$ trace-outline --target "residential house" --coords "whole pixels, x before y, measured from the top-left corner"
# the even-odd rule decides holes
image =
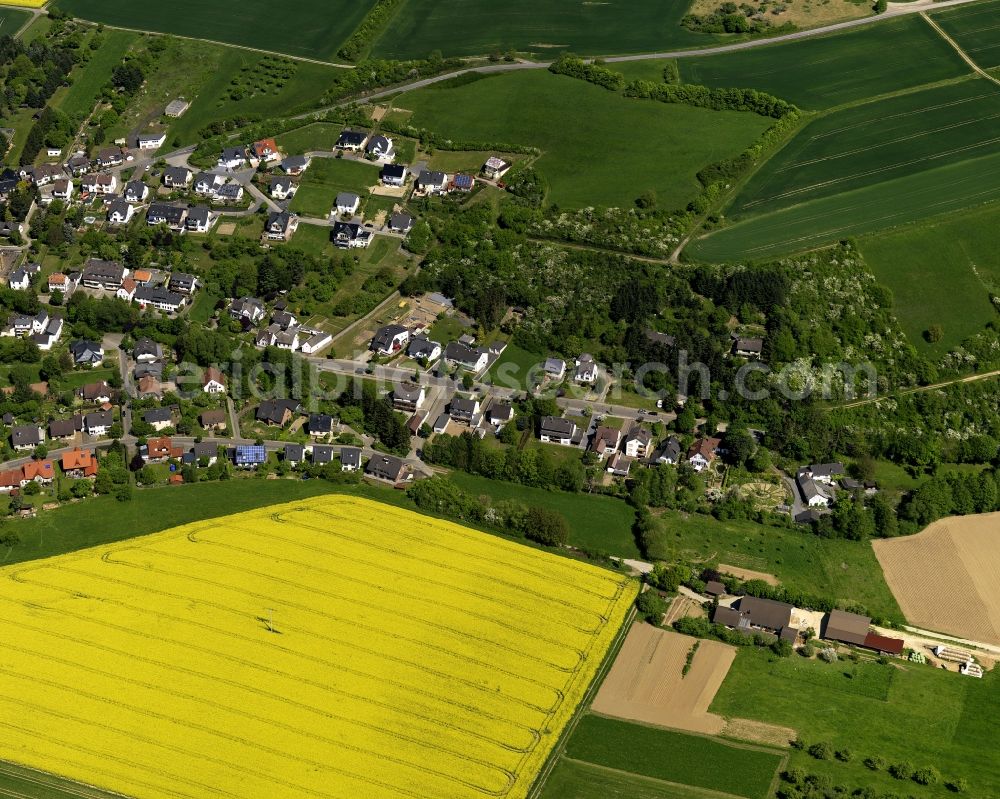
[[[287,330],[282,330],[274,334],[273,341],[273,346],[283,350],[297,351],[300,345],[298,328],[292,328]]]
[[[366,159],[388,162],[394,160],[395,156],[395,152],[392,139],[382,134],[378,134],[371,137],[367,143],[365,149]]]
[[[417,336],[412,339],[407,350],[407,355],[411,358],[428,363],[435,361],[441,356],[442,350],[441,344],[435,341],[431,341],[425,336]]]
[[[194,442],[190,452],[193,456],[193,460],[199,463],[203,463],[208,466],[212,465],[218,460],[219,454],[219,445],[211,441]]]
[[[234,451],[234,461],[237,468],[254,468],[266,462],[267,458],[267,454],[264,446],[258,445],[237,445]]]
[[[113,225],[126,225],[131,219],[135,210],[135,206],[129,203],[123,198],[115,198],[108,207],[107,218],[108,222]]]
[[[193,185],[193,189],[196,194],[207,196],[213,196],[218,188],[222,186],[225,182],[225,178],[221,175],[215,174],[208,172],[201,172],[194,178]]]
[[[732,607],[718,606],[712,619],[713,622],[723,624],[749,635],[759,631],[776,635],[782,639],[795,642],[799,630],[790,626],[793,608],[790,604],[763,598],[743,596]]]
[[[254,158],[265,163],[270,163],[281,159],[281,154],[274,138],[268,138],[254,142],[250,148]]]
[[[134,345],[132,353],[134,360],[138,363],[149,363],[163,359],[163,350],[161,344],[145,337],[137,340]]]
[[[151,408],[144,411],[142,417],[144,422],[152,426],[155,430],[160,431],[173,426],[174,422],[172,409],[168,407],[162,407],[158,408]]]
[[[123,266],[116,262],[90,258],[85,262],[81,280],[83,285],[90,288],[101,288],[115,292],[120,287],[127,272]]]
[[[8,282],[9,288],[16,290],[27,290],[30,286],[30,280],[27,273],[24,269],[20,268],[11,272],[8,278]]]
[[[574,375],[574,381],[581,384],[592,384],[596,382],[598,374],[598,366],[592,355],[584,353],[576,361],[576,369]]]
[[[90,436],[102,436],[107,435],[114,422],[113,412],[110,410],[98,410],[84,415],[84,429]]]
[[[59,178],[53,183],[52,198],[64,201],[69,201],[73,195],[74,185],[72,179],[66,178]]]
[[[633,458],[644,458],[648,456],[650,452],[652,440],[652,435],[648,429],[637,427],[633,427],[624,439],[623,450],[625,454]]]
[[[634,458],[622,452],[615,452],[608,461],[606,471],[616,477],[628,477],[631,466],[634,462]]]
[[[86,403],[93,403],[102,404],[111,401],[113,394],[113,390],[107,381],[102,380],[81,385],[76,391],[76,396]]]
[[[362,452],[360,448],[352,447],[343,447],[340,452],[341,471],[353,472],[359,470],[361,466],[361,462]]]
[[[331,237],[336,246],[343,249],[358,248],[367,248],[371,242],[373,237],[372,232],[363,228],[360,224],[351,222],[338,222],[333,225]]]
[[[290,311],[281,310],[272,314],[271,322],[279,326],[281,330],[287,330],[290,328],[297,326],[297,319]]]
[[[315,465],[327,465],[332,464],[335,452],[334,446],[315,445],[312,449],[312,463]]]
[[[169,279],[168,288],[172,291],[187,295],[192,295],[197,287],[197,280],[195,276],[191,274],[179,272],[172,272]]]
[[[19,468],[0,471],[0,492],[7,493],[20,489],[21,485],[20,482],[23,476],[23,469]]]
[[[412,228],[414,223],[414,219],[410,214],[403,212],[395,212],[390,215],[388,226],[389,230],[396,233],[407,234]]]
[[[53,462],[47,458],[40,460],[34,460],[24,464],[22,468],[22,475],[21,486],[23,487],[32,482],[43,484],[51,484],[55,477],[55,471]]]
[[[270,212],[265,227],[266,237],[271,240],[288,241],[297,229],[299,220],[298,216],[287,211],[281,211],[279,212]]]
[[[738,356],[749,359],[759,359],[761,355],[763,346],[763,339],[758,337],[735,337],[733,344],[733,353]]]
[[[542,366],[544,374],[549,378],[558,381],[564,378],[566,370],[566,363],[562,359],[552,358],[547,358],[544,362]]]
[[[443,194],[447,192],[449,183],[447,174],[440,171],[423,170],[417,177],[415,187],[418,194],[428,195],[435,194]]]
[[[384,185],[389,186],[401,187],[405,185],[406,180],[408,173],[408,169],[405,165],[399,164],[386,164],[382,167],[381,174],[381,180]]]
[[[95,159],[98,166],[104,169],[122,165],[125,161],[125,157],[120,147],[108,147],[99,151]]]
[[[321,331],[314,334],[301,344],[301,350],[303,354],[310,355],[314,354],[329,345],[332,341],[332,334]]]
[[[227,416],[225,410],[221,409],[213,409],[202,412],[199,418],[200,425],[207,430],[222,431],[227,427]]]
[[[160,437],[152,437],[148,439],[142,458],[148,462],[160,462],[181,457],[183,453],[183,449],[174,445],[171,438],[167,436]]]
[[[41,351],[48,351],[60,338],[64,323],[62,317],[50,317],[43,331],[32,334],[32,339]]]
[[[49,422],[48,429],[48,435],[50,439],[60,441],[65,441],[73,438],[75,434],[82,429],[82,415],[77,415],[72,418],[68,419],[53,420]]]
[[[409,342],[410,334],[406,328],[396,324],[390,324],[379,329],[371,340],[369,348],[378,355],[385,356],[393,355],[400,351]]]
[[[555,443],[563,445],[572,445],[578,433],[578,429],[575,423],[571,420],[560,417],[544,416],[541,421],[539,438],[543,442]]]
[[[69,351],[74,360],[74,364],[78,366],[89,366],[94,367],[98,366],[103,362],[104,354],[103,348],[99,343],[87,340],[78,340],[70,343],[69,347]]]
[[[334,422],[333,417],[327,414],[319,413],[311,413],[308,418],[307,425],[308,432],[311,437],[329,436],[333,431]]]
[[[459,342],[452,342],[445,346],[444,355],[445,362],[451,366],[455,366],[477,373],[486,367],[488,360],[488,352],[481,348],[474,349]]]
[[[424,387],[420,385],[412,383],[402,383],[396,385],[393,390],[393,407],[397,410],[412,413],[419,409],[423,404],[426,398],[426,393]]]
[[[283,460],[290,465],[294,467],[305,461],[305,447],[301,444],[293,443],[289,443],[284,446]]]
[[[368,139],[367,134],[362,132],[345,129],[340,135],[335,146],[337,149],[353,151],[358,151],[364,148]]]
[[[176,189],[188,187],[192,180],[192,172],[188,168],[177,166],[167,166],[163,172],[163,182],[166,187]]]
[[[342,215],[352,215],[356,214],[360,206],[360,196],[351,192],[342,192],[337,195],[335,202],[335,213]]]
[[[256,323],[265,316],[265,311],[263,303],[258,299],[246,296],[232,302],[229,312],[231,317],[235,319],[247,319],[252,323]]]
[[[275,176],[270,179],[269,186],[269,193],[272,198],[282,200],[293,197],[297,187],[296,183],[287,177]]]
[[[596,429],[591,441],[591,449],[600,462],[608,455],[616,452],[621,444],[622,434],[620,429],[601,426]]]
[[[294,414],[298,410],[300,403],[294,400],[284,399],[269,399],[261,402],[256,412],[256,419],[269,425],[282,427],[290,422]]]
[[[37,424],[15,425],[11,430],[10,438],[12,446],[15,451],[23,451],[32,450],[45,442],[45,434],[43,428]]]
[[[63,472],[67,477],[76,478],[87,478],[95,476],[98,471],[98,460],[95,451],[82,449],[77,447],[61,455],[61,467]]]
[[[55,272],[50,274],[47,280],[48,289],[50,294],[57,291],[61,292],[65,296],[71,292],[74,286],[70,282],[67,275],[61,272]]]
[[[480,169],[483,176],[490,180],[499,180],[511,168],[511,164],[500,158],[495,156],[490,156]]]
[[[458,173],[452,179],[450,183],[451,190],[462,192],[468,192],[472,190],[475,182],[473,177],[469,175]]]
[[[231,170],[239,168],[245,165],[246,161],[246,156],[245,151],[241,148],[233,147],[223,149],[217,161],[219,167]]]
[[[106,173],[92,173],[84,176],[81,180],[81,189],[85,194],[102,195],[110,195],[116,193],[118,186],[117,179],[114,174]]]
[[[125,201],[131,203],[140,203],[146,200],[149,193],[149,187],[141,180],[135,179],[129,181],[126,185],[123,194]]]
[[[398,458],[382,454],[375,454],[370,458],[364,472],[368,477],[393,483],[398,483],[404,480],[406,476],[406,467],[405,462]]]
[[[137,137],[137,145],[139,150],[155,150],[160,148],[165,143],[166,137],[166,132],[160,132],[139,134]]]
[[[181,206],[176,206],[163,203],[152,203],[147,210],[147,224],[151,226],[164,225],[177,232],[181,232],[184,228],[184,224],[187,214],[187,209]]]
[[[282,170],[288,175],[301,175],[308,167],[310,163],[310,158],[303,155],[287,156],[280,164]]]
[[[189,209],[185,221],[185,228],[188,232],[205,233],[209,231],[214,220],[212,212],[209,208],[202,206],[194,206]]]
[[[506,401],[495,401],[490,407],[488,411],[488,419],[491,425],[499,427],[509,423],[513,419],[514,411],[512,404]]]
[[[211,394],[224,394],[226,391],[226,381],[224,376],[220,370],[212,366],[208,366],[204,371],[202,377],[202,389],[204,393]]]
[[[838,462],[813,464],[803,468],[813,480],[828,485],[834,485],[837,479],[845,474],[845,468],[843,464]]]
[[[134,300],[141,308],[152,307],[167,313],[176,313],[186,302],[185,296],[162,287],[137,286],[134,296]]]
[[[796,483],[802,498],[808,508],[819,508],[828,507],[834,502],[835,496],[833,487],[830,483],[815,479],[807,467],[798,471],[796,475]]]
[[[710,467],[717,457],[721,442],[720,438],[710,437],[699,439],[692,444],[687,453],[688,461],[691,466],[696,472],[700,472]]]
[[[226,203],[232,205],[238,204],[242,201],[244,194],[244,188],[239,182],[229,182],[219,187],[216,191],[214,195],[213,201],[219,203]]]
[[[676,436],[670,436],[653,456],[653,461],[659,464],[676,465],[680,462],[682,451],[681,443]]]
[[[78,177],[91,169],[91,161],[84,153],[76,153],[67,160],[65,167],[74,177]]]
[[[162,378],[164,365],[161,361],[155,361],[154,362],[142,363],[136,364],[134,371],[135,378],[138,380],[146,376],[151,376],[158,379]]]
[[[145,375],[138,379],[136,387],[136,394],[139,399],[158,399],[162,397],[163,393],[162,385],[159,379],[152,375]]]

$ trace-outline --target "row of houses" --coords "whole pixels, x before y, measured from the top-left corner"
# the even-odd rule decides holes
[[[112,292],[121,299],[138,304],[142,308],[151,307],[164,312],[176,313],[193,297],[200,284],[195,275],[179,272],[162,273],[158,271],[142,269],[131,272],[118,262],[92,258],[85,263],[77,282],[84,287]],[[72,289],[76,286],[73,276],[58,273],[49,281],[50,290],[56,285]]]
[[[285,309],[283,302],[280,309],[276,308],[271,315],[269,324],[256,327],[267,315],[267,310],[263,301],[254,297],[245,296],[234,300],[230,305],[229,312],[230,317],[242,323],[246,329],[256,328],[254,335],[254,344],[260,348],[275,347],[292,351],[299,351],[307,355],[315,354],[332,343],[332,334],[301,325],[293,313]]]
[[[56,477],[55,464],[52,459],[41,459],[31,461],[18,467],[0,471],[0,493],[10,493],[23,488],[33,481],[43,485],[52,483]],[[76,448],[61,455],[59,461],[62,472],[67,478],[92,478],[99,472],[98,458],[93,450]]]
[[[52,440],[68,439],[80,431],[95,437],[106,436],[114,423],[114,415],[111,407],[103,407],[88,413],[74,415],[71,419],[61,420],[53,420],[48,424]],[[12,426],[10,434],[10,443],[14,450],[20,452],[31,451],[47,442],[46,430],[41,424],[23,424]]]
[[[57,315],[52,315],[43,307],[36,315],[15,314],[9,317],[5,326],[0,329],[0,337],[20,337],[30,339],[41,351],[50,351],[60,338],[64,327],[64,321],[62,317]]]

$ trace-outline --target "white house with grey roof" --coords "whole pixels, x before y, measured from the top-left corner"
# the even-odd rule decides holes
[[[348,215],[352,216],[357,213],[360,206],[361,197],[353,192],[342,192],[337,195],[335,203],[335,213],[342,215]]]
[[[574,439],[578,433],[577,425],[571,420],[560,417],[548,416],[542,418],[540,426],[539,438],[542,442],[558,444],[568,446],[573,445]]]

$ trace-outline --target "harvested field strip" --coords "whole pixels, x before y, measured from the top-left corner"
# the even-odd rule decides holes
[[[889,585],[909,622],[917,626],[985,643],[1000,644],[1000,593],[996,590],[1000,582],[1000,549],[996,544],[996,530],[1000,520],[1000,514],[984,514],[938,520],[916,536],[872,542]]]
[[[349,797],[381,795],[452,799],[492,796],[521,799],[583,695],[630,606],[636,585],[620,576],[385,505],[340,497],[327,497],[166,531],[135,545],[111,545],[0,572],[5,639],[14,642],[1,666],[0,713],[18,723],[4,724],[0,755],[141,797]],[[369,565],[355,568],[350,555],[366,547]],[[419,591],[422,569],[435,581]]]

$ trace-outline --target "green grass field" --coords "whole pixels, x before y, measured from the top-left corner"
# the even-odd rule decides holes
[[[660,533],[649,555],[654,559],[712,561],[772,573],[786,586],[807,592],[860,603],[874,616],[902,620],[902,614],[885,581],[870,545],[838,539],[820,539],[800,528],[787,529],[765,526],[747,521],[720,521],[708,516],[667,511],[659,516]]]
[[[1000,25],[997,24],[1000,19],[1000,0],[990,2],[981,2],[933,13],[933,18],[959,45],[978,64],[987,70],[1000,66]]]
[[[561,758],[545,782],[539,799],[718,799],[718,793],[687,786],[680,786],[638,775],[625,773],[592,764]]]
[[[27,768],[19,765],[0,761],[0,796],[21,799],[119,799],[121,795],[71,781],[61,777]]]
[[[844,660],[831,664],[794,657],[783,661],[751,648],[741,649],[710,710],[720,714],[769,722],[794,728],[808,744],[826,740],[836,748],[849,748],[855,756],[850,763],[816,760],[804,752],[792,752],[790,764],[813,773],[829,774],[834,783],[854,788],[872,786],[880,797],[887,794],[941,799],[954,794],[942,784],[924,787],[910,781],[897,781],[883,771],[871,771],[861,763],[866,757],[878,755],[892,763],[907,760],[916,767],[935,766],[948,781],[964,776],[969,782],[968,796],[1000,796],[1000,760],[995,757],[996,718],[1000,708],[1000,674],[994,672],[979,680],[914,664],[856,666]],[[888,676],[870,677],[864,672],[883,669]]]
[[[303,154],[310,151],[326,150],[331,152],[345,126],[340,124],[321,122],[315,122],[279,135],[275,140],[287,154]]]
[[[274,58],[249,51],[204,44],[201,57],[189,67],[197,77],[190,88],[191,107],[181,118],[174,120],[169,130],[170,141],[176,138],[186,144],[200,141],[199,131],[214,121],[239,115],[259,118],[284,117],[313,107],[328,87],[329,77],[340,68],[307,62],[297,62],[294,74],[280,86],[267,83],[266,64]],[[232,94],[234,80],[238,81],[245,75],[243,95],[235,99]]]
[[[354,192],[362,198],[362,204],[368,195],[368,188],[377,182],[379,172],[377,167],[370,164],[346,159],[322,158],[314,158],[309,167],[300,180],[300,184],[291,202],[290,209],[304,216],[326,218],[333,207],[338,192]]]
[[[550,183],[549,201],[570,208],[592,205],[628,206],[647,189],[654,189],[663,208],[683,207],[699,191],[695,174],[707,164],[736,154],[746,148],[770,123],[762,117],[747,113],[712,111],[693,107],[627,99],[589,83],[543,71],[528,71],[488,77],[452,88],[430,87],[401,95],[395,106],[413,111],[411,123],[454,139],[536,146],[545,152],[534,164]]]
[[[110,79],[113,68],[119,64],[130,47],[137,38],[137,34],[129,32],[112,30],[105,33],[103,43],[98,50],[92,52],[90,61],[72,71],[73,81],[68,88],[57,90],[51,101],[55,107],[72,117],[85,117],[92,112],[102,89]]]
[[[724,792],[749,799],[765,799],[784,754],[757,747],[732,745],[713,738],[645,726],[593,715],[585,715],[567,742],[566,756],[572,759],[652,778]]]
[[[588,55],[655,51],[677,47],[708,46],[722,38],[688,31],[678,23],[690,6],[690,0],[611,0],[607,2],[581,4],[572,0],[554,0],[541,6],[528,0],[514,0],[502,4],[484,0],[407,0],[373,47],[373,56],[394,59],[426,58],[433,50],[439,50],[446,56],[466,56],[515,50],[548,59],[565,50]]]
[[[455,470],[449,478],[465,491],[476,496],[487,495],[495,501],[516,500],[527,505],[540,505],[559,512],[568,520],[571,529],[570,544],[592,550],[629,558],[639,558],[631,528],[634,518],[634,511],[621,500],[595,495],[559,492],[488,479]],[[570,452],[570,448],[562,448]]]
[[[748,87],[763,90],[810,110],[831,108],[838,105],[968,74],[970,70],[950,46],[926,23],[914,15],[832,35],[785,43],[733,53],[677,59],[684,82],[720,87]]]
[[[513,343],[509,343],[500,356],[492,365],[486,374],[495,385],[503,387],[524,390],[531,388],[527,385],[529,373],[538,371],[538,366],[546,360],[544,355],[526,350]]]
[[[18,31],[25,23],[29,17],[29,13],[23,10],[0,5],[0,35],[12,35]]]
[[[910,341],[920,350],[934,356],[942,355],[997,318],[997,312],[990,300],[990,294],[1000,295],[1000,253],[996,246],[996,231],[1000,223],[1000,206],[994,204],[935,222],[861,239],[859,245],[867,263],[878,279],[893,292],[895,313]],[[943,335],[937,343],[926,343],[923,333],[932,325],[941,325]]]
[[[223,1],[208,4],[190,0],[182,0],[170,5],[149,4],[139,7],[124,0],[103,0],[99,4],[87,0],[58,0],[57,5],[74,16],[115,26],[173,34],[324,60],[332,58],[340,44],[350,35],[374,4],[374,0],[356,2],[308,0],[277,8],[264,0]]]

